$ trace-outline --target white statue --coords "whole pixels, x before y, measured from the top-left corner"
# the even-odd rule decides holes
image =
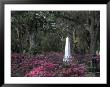
[[[70,41],[68,36],[66,39],[65,50],[65,52],[63,60],[65,62],[70,62],[71,60],[71,56],[70,45]]]

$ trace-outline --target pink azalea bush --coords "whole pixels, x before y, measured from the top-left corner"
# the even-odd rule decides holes
[[[65,66],[65,65],[62,60],[63,60],[63,55],[65,54],[61,53],[52,52],[48,53],[36,55],[30,58],[29,57],[25,55],[21,55],[16,53],[13,53],[11,57],[11,76],[16,77],[68,77],[79,76],[77,77],[81,76],[79,77],[85,76],[85,75],[88,71],[86,65],[84,64],[77,64],[73,63],[67,66]]]

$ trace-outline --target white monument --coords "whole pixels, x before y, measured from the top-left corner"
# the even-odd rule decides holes
[[[63,60],[65,62],[70,62],[72,57],[71,55],[70,46],[70,40],[68,36],[66,39],[65,48],[65,52]]]

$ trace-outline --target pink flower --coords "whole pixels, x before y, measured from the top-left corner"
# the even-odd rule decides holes
[[[28,76],[32,77],[30,76],[35,76],[39,74],[39,72],[41,72],[45,70],[43,66],[39,66],[41,67],[35,68],[27,74],[24,76],[30,77]]]
[[[74,74],[78,74],[78,68],[74,68],[72,69]]]
[[[44,63],[44,66],[49,68],[50,67],[55,67],[55,64],[51,63]]]

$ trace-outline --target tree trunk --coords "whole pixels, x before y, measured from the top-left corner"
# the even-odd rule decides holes
[[[94,37],[94,33],[91,33],[91,37],[90,50],[90,54],[95,54],[95,50],[96,48],[95,49],[96,45],[95,47],[96,43],[96,37]]]
[[[32,54],[33,54],[32,49],[34,45],[34,40],[33,42],[34,34],[33,32],[31,35],[30,33],[29,42],[30,44],[29,48],[30,58]]]
[[[95,30],[95,26],[94,28],[95,24],[94,12],[92,12],[92,14],[90,16],[91,23],[90,28],[90,34],[91,38],[90,49],[90,54],[95,54],[96,52],[96,47],[97,41],[97,37],[96,37],[98,32],[96,28]]]

